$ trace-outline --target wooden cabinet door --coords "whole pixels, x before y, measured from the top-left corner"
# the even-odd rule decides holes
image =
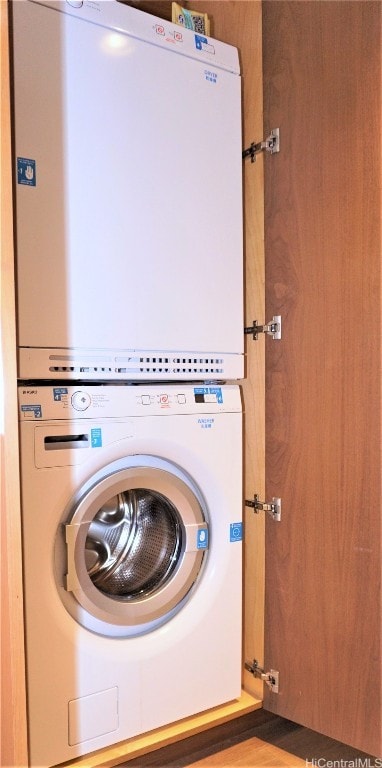
[[[282,497],[282,522],[266,521],[265,666],[279,671],[279,694],[265,690],[265,708],[377,756],[382,754],[381,697],[381,323],[381,4],[377,2],[296,2],[265,0],[263,7],[264,118],[265,132],[280,127],[281,152],[265,160],[266,321],[276,314],[282,315],[282,341],[266,340],[266,497]]]

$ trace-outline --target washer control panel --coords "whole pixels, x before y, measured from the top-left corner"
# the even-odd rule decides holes
[[[27,383],[20,383],[18,390],[20,421],[39,420],[121,418],[149,415],[204,414],[226,411],[241,411],[240,388],[236,385],[203,385],[195,386],[191,384],[179,385],[140,385],[104,384],[94,385],[90,384],[67,386],[63,385],[57,386]]]

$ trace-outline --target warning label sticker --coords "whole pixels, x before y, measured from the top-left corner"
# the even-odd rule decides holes
[[[197,532],[197,549],[207,549],[208,547],[208,529],[204,528],[203,529],[199,529]]]
[[[40,404],[36,405],[34,404],[32,405],[21,405],[21,411],[25,419],[42,419],[42,408]]]
[[[235,523],[231,523],[230,526],[230,542],[241,541],[243,538],[243,527],[242,522],[239,522]]]
[[[102,447],[102,432],[101,428],[92,428],[91,431],[91,444],[92,448],[97,448]]]
[[[23,185],[32,186],[36,186],[36,161],[33,159],[18,157],[17,160],[17,183]]]

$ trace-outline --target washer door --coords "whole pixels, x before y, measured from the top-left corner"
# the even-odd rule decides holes
[[[167,620],[182,606],[189,595],[200,573],[208,542],[208,528],[201,495],[187,475],[174,465],[154,457],[142,456],[111,464],[83,492],[72,508],[69,520],[65,526],[67,561],[66,591],[75,597],[75,601],[65,601],[66,606],[79,622],[87,628],[102,634],[128,636],[150,631]]]

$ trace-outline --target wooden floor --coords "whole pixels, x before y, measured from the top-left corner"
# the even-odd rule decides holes
[[[332,761],[340,761],[337,765],[344,765],[343,761],[349,761],[350,765],[373,766],[382,764],[366,754],[281,718],[262,711],[257,711],[203,733],[123,764],[127,768],[185,768],[189,766],[196,768],[250,768],[254,767],[269,768],[281,768],[285,766],[324,767]]]

